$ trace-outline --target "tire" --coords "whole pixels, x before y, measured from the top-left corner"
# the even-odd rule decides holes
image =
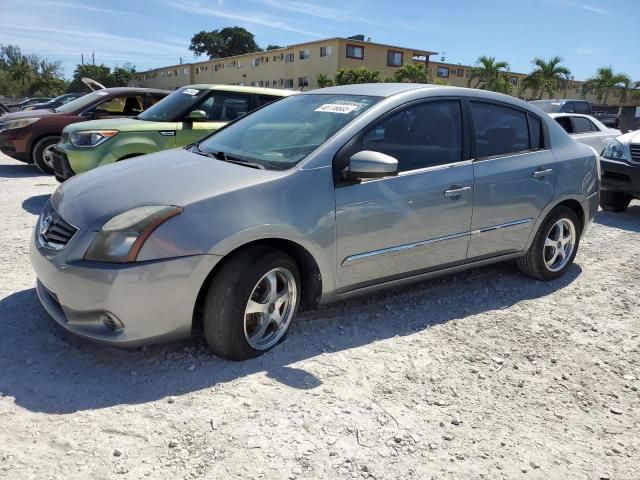
[[[517,259],[517,265],[524,274],[540,280],[551,280],[561,277],[571,267],[579,246],[581,227],[581,222],[574,211],[565,206],[558,206],[549,213],[537,231],[531,246],[525,255]],[[571,251],[565,245],[558,243],[559,239],[555,239],[559,230],[559,221],[563,226],[561,232],[566,230],[573,233]],[[547,239],[554,244],[545,246]],[[555,263],[550,261],[556,258]]]
[[[62,183],[66,181],[66,179],[54,173],[55,179],[60,183]]]
[[[632,198],[632,196],[628,194],[610,191],[602,190],[600,194],[600,205],[603,210],[610,212],[623,212],[628,206]]]
[[[33,161],[36,165],[43,173],[50,174],[54,173],[52,161],[48,160],[45,157],[48,149],[59,142],[61,138],[60,136],[48,136],[39,140],[34,147],[32,155]]]
[[[259,356],[283,341],[297,312],[301,296],[299,270],[294,260],[288,255],[274,248],[261,246],[251,246],[233,255],[215,273],[205,298],[203,317],[204,336],[210,350],[218,356],[232,360],[243,360]],[[273,299],[286,289],[290,289],[291,299],[286,304]],[[259,306],[262,313],[245,313],[253,299],[252,308]],[[275,277],[277,286],[276,290],[269,290],[270,282]],[[280,324],[270,318],[274,315],[282,319]],[[261,326],[268,325],[262,336],[259,331]],[[275,292],[274,296],[269,297],[268,291]]]

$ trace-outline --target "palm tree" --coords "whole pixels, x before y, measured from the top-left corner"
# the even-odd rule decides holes
[[[317,77],[317,83],[319,88],[323,88],[333,86],[333,80],[329,78],[326,74],[320,73]]]
[[[17,81],[23,86],[27,84],[32,78],[35,73],[29,61],[26,57],[22,57],[10,65],[10,74],[13,80]]]
[[[532,62],[535,67],[524,82],[536,93],[540,92],[539,99],[542,99],[545,93],[549,94],[549,99],[553,97],[556,90],[558,90],[564,81],[569,79],[571,72],[567,67],[560,65],[563,61],[562,57],[556,56],[547,61],[537,56]]]
[[[379,83],[383,81],[380,71],[371,70],[365,67],[360,67],[355,69],[342,69],[337,72],[334,77],[334,83],[337,85],[357,84],[364,83]]]
[[[396,82],[402,82],[407,81],[411,83],[430,83],[430,76],[425,64],[421,63],[409,63],[396,70],[393,77]]]
[[[631,84],[631,78],[627,75],[623,73],[614,73],[612,67],[602,67],[597,70],[595,76],[587,79],[583,85],[583,92],[586,92],[590,90],[595,90],[597,96],[597,100],[600,102],[604,95],[604,104],[607,103],[608,96],[611,91],[616,88],[622,88],[621,101],[625,99]]]
[[[483,55],[477,59],[476,66],[471,69],[468,84],[471,87],[472,81],[476,82],[473,88],[478,88],[501,92],[510,91],[511,84],[506,79],[505,74],[509,67],[508,63],[504,61],[496,61],[496,57],[488,57]]]

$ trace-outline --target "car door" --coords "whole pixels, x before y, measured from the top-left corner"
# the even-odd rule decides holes
[[[178,128],[176,134],[176,140],[177,146],[183,146],[195,142],[204,136],[222,127],[227,123],[247,114],[250,110],[250,95],[241,93],[220,91],[213,91],[210,95],[203,99],[200,103],[193,107],[191,111],[201,110],[205,115],[205,121],[193,121],[189,120],[189,111],[184,120],[178,123]]]
[[[409,104],[389,113],[365,130],[346,147],[346,157],[364,149],[380,152],[396,158],[399,164],[399,175],[374,180],[346,183],[338,181],[335,188],[337,240],[337,281],[340,289],[345,290],[391,278],[463,262],[467,253],[473,198],[473,168],[468,156],[462,100],[455,98],[443,98]],[[337,177],[345,164],[345,154],[340,152],[334,165]]]
[[[548,145],[543,121],[535,115],[506,104],[491,101],[471,100],[469,106],[475,132],[472,150],[475,155],[473,166],[475,181],[475,192],[468,260],[522,251],[526,248],[528,239],[536,220],[554,195],[556,175],[555,168],[555,158]]]

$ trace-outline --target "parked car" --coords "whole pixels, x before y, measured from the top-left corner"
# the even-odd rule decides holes
[[[93,119],[136,116],[160,99],[164,98],[169,92],[162,90],[139,88],[121,87],[100,90],[90,93],[58,107],[55,112],[44,110],[11,113],[0,116],[0,151],[13,158],[28,163],[35,163],[44,173],[53,173],[53,161],[50,154],[52,147],[61,139],[62,129],[71,123],[88,121]]]
[[[11,104],[5,104],[5,105],[9,112],[15,112],[27,106],[48,101],[51,99],[48,97],[32,97],[34,98],[29,98],[17,103]]]
[[[87,93],[74,92],[76,93],[69,93],[61,95],[50,100],[42,103],[38,103],[27,106],[22,108],[21,111],[43,110],[54,109],[62,105],[82,96]]]
[[[551,113],[550,116],[556,120],[568,134],[569,134],[577,141],[591,146],[600,154],[608,144],[621,134],[620,130],[609,128],[593,117],[588,115],[563,113]]]
[[[601,158],[602,180],[602,190],[600,200],[600,205],[604,211],[621,212],[625,210],[633,198],[640,198],[640,130],[621,135],[606,147]]]
[[[202,322],[206,341],[214,353],[234,360],[255,357],[283,340],[300,305],[309,307],[384,288],[515,258],[524,273],[540,280],[558,279],[570,268],[583,234],[597,212],[599,184],[598,158],[591,147],[573,141],[557,123],[520,99],[488,91],[430,85],[382,83],[333,87],[296,94],[250,113],[189,147],[147,155],[132,162],[119,162],[72,178],[57,189],[39,217],[31,243],[31,260],[38,277],[37,292],[46,310],[65,329],[83,337],[115,345],[134,345],[189,336],[194,322]]]
[[[584,100],[556,99],[550,100],[535,100],[529,102],[548,113],[571,113],[589,115],[596,118],[607,127],[617,129],[619,125],[619,115],[600,111],[596,111],[588,101]]]
[[[160,102],[132,119],[111,119],[72,124],[63,129],[62,141],[52,151],[55,175],[58,180],[63,181],[75,174],[117,161],[192,143],[209,133],[261,106],[297,92],[290,90],[207,84],[180,88]]]

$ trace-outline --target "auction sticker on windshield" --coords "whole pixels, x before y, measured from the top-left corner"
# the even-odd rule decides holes
[[[198,94],[199,90],[195,89],[188,88],[188,89],[183,90],[183,92],[182,93],[193,96],[194,95]]]
[[[317,112],[327,112],[344,114],[348,114],[359,108],[360,106],[356,104],[339,103],[334,103],[330,104],[324,104],[314,110]]]

